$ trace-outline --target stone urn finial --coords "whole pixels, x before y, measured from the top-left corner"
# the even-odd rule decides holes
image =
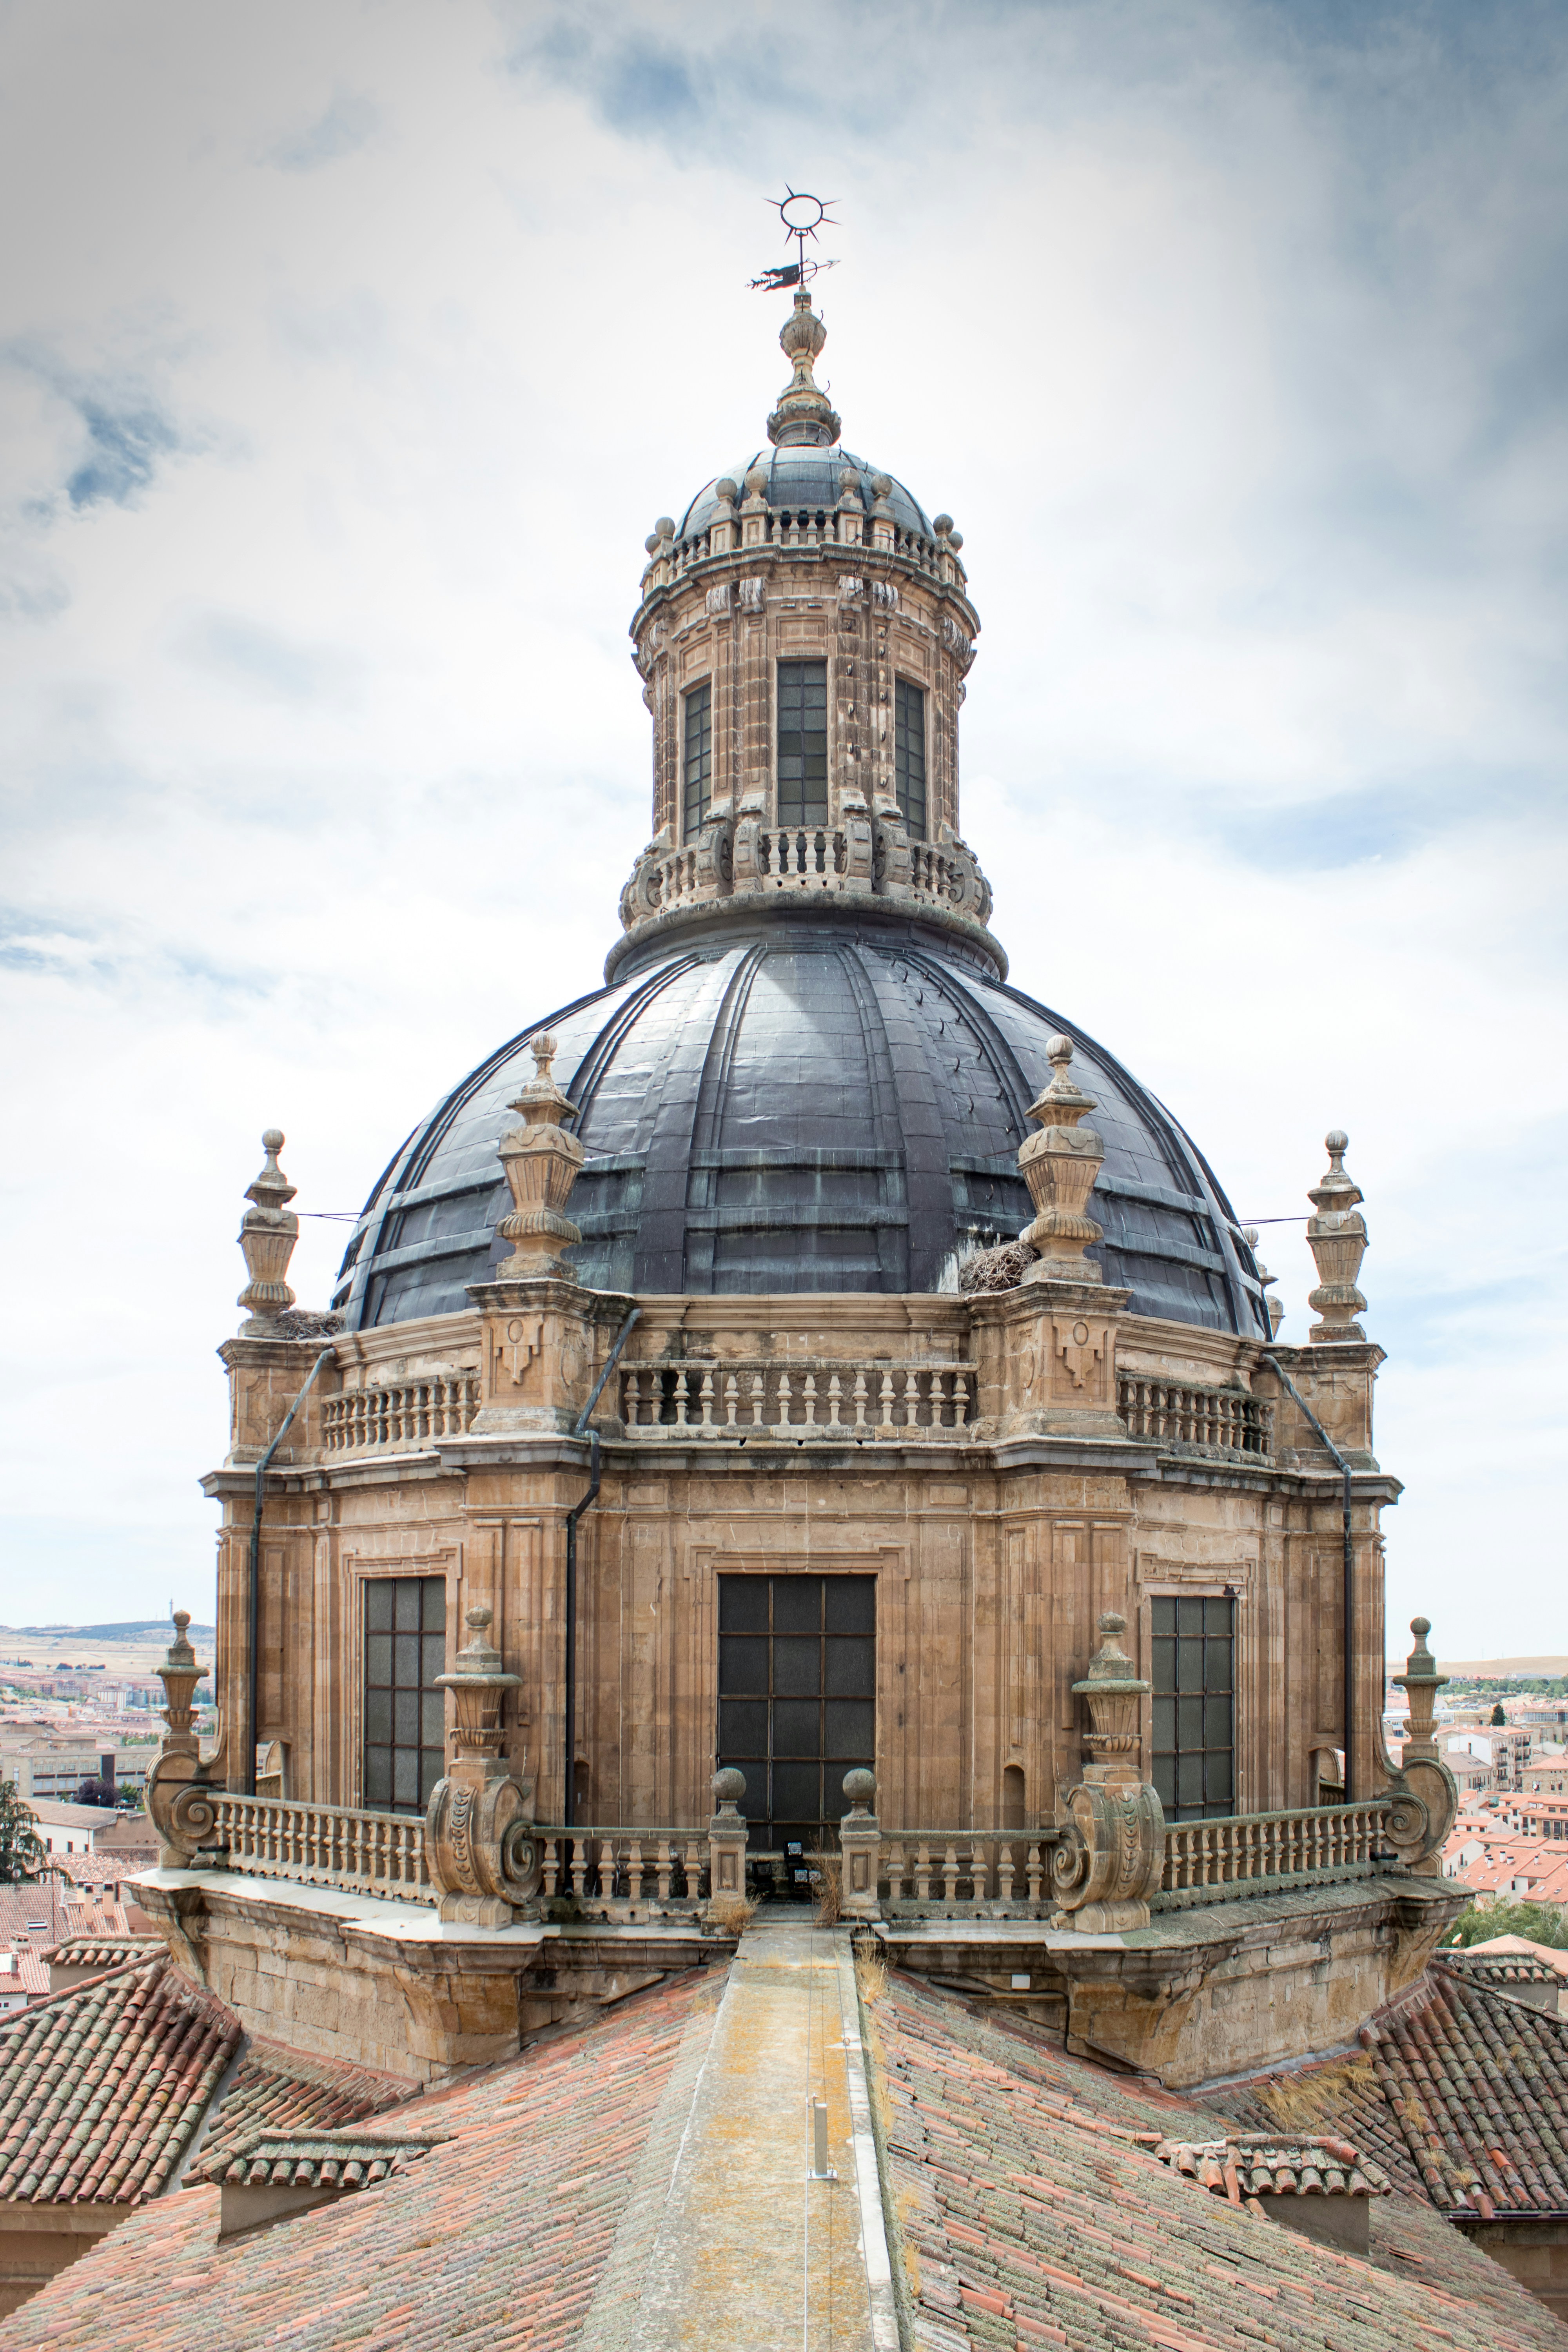
[[[521,1686],[521,1676],[505,1672],[500,1653],[487,1639],[493,1614],[489,1606],[477,1606],[468,1611],[466,1620],[471,1638],[456,1656],[452,1672],[435,1677],[435,1686],[453,1691],[455,1701],[454,1750],[458,1762],[499,1757],[505,1736],[505,1706],[508,1693]]]
[[[1391,1678],[1394,1685],[1405,1690],[1408,1709],[1405,1757],[1407,1761],[1417,1756],[1436,1758],[1437,1752],[1433,1731],[1437,1691],[1450,1679],[1437,1671],[1436,1663],[1426,1643],[1431,1622],[1419,1616],[1409,1622],[1416,1641],[1403,1673]]]
[[[1105,1156],[1102,1138],[1084,1122],[1097,1101],[1080,1091],[1068,1075],[1074,1049],[1066,1035],[1052,1035],[1046,1051],[1053,1067],[1053,1077],[1028,1109],[1028,1117],[1038,1123],[1038,1131],[1026,1138],[1017,1160],[1037,1213],[1021,1238],[1039,1254],[1024,1276],[1026,1283],[1053,1280],[1100,1283],[1102,1269],[1084,1255],[1085,1247],[1102,1240],[1102,1230],[1084,1211]]]
[[[1109,1611],[1098,1618],[1100,1643],[1084,1678],[1071,1685],[1075,1694],[1085,1697],[1091,1726],[1085,1735],[1086,1777],[1091,1780],[1129,1776],[1137,1780],[1142,1727],[1142,1704],[1152,1685],[1136,1675],[1131,1660],[1121,1647],[1120,1637],[1127,1626],[1124,1616]]]
[[[286,1142],[282,1130],[270,1127],[261,1137],[266,1162],[246,1193],[252,1205],[244,1214],[238,1237],[249,1278],[236,1303],[248,1310],[248,1319],[241,1326],[240,1337],[268,1337],[275,1331],[279,1317],[295,1304],[295,1294],[285,1278],[299,1234],[299,1219],[287,1206],[297,1192],[280,1170],[278,1156]]]
[[[576,1108],[551,1075],[558,1041],[547,1032],[528,1041],[537,1067],[535,1077],[524,1085],[509,1107],[521,1115],[521,1124],[504,1135],[498,1149],[514,1206],[497,1229],[500,1235],[512,1244],[512,1255],[496,1268],[497,1280],[513,1280],[542,1276],[575,1280],[574,1273],[563,1260],[560,1253],[581,1240],[581,1231],[562,1213],[586,1155],[580,1139],[563,1131],[563,1121],[577,1117]]]
[[[1366,1225],[1358,1207],[1364,1196],[1342,1164],[1350,1141],[1344,1130],[1333,1129],[1324,1138],[1331,1167],[1309,1193],[1316,1213],[1308,1222],[1307,1238],[1316,1264],[1319,1285],[1309,1295],[1309,1303],[1319,1311],[1322,1319],[1310,1328],[1310,1341],[1320,1344],[1364,1340],[1365,1333],[1355,1318],[1368,1305],[1356,1282],[1369,1241]]]
[[[175,1633],[163,1666],[156,1671],[165,1689],[166,1704],[163,1713],[171,1733],[194,1746],[193,1730],[194,1721],[193,1693],[207,1670],[197,1663],[193,1646],[187,1638],[190,1612],[177,1610],[174,1615]]]
[[[825,346],[827,331],[813,311],[809,293],[804,287],[795,293],[792,313],[780,332],[779,341],[793,368],[792,380],[780,395],[766,425],[770,440],[778,446],[828,446],[838,441],[842,421],[813,378],[813,363]]]

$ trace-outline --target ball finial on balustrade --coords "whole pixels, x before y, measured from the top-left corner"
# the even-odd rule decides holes
[[[241,1327],[240,1337],[268,1337],[276,1331],[279,1318],[295,1304],[295,1295],[285,1278],[299,1234],[299,1219],[287,1206],[297,1192],[279,1166],[279,1155],[286,1140],[281,1129],[269,1127],[261,1137],[266,1161],[246,1193],[252,1205],[243,1215],[238,1238],[249,1278],[236,1303],[248,1310],[248,1319]]]
[[[1283,1302],[1268,1294],[1277,1281],[1258,1255],[1260,1235],[1258,1228],[1251,1226],[1243,1229],[1243,1237],[1252,1254],[1258,1284],[1264,1294],[1264,1304],[1268,1317],[1270,1338],[1276,1337],[1286,1314]]]
[[[868,1812],[877,1791],[876,1774],[864,1768],[855,1768],[844,1776],[842,1783],[843,1793],[849,1801],[853,1813],[863,1814]]]
[[[1307,1224],[1307,1238],[1316,1264],[1318,1285],[1309,1295],[1309,1302],[1322,1318],[1309,1330],[1310,1341],[1319,1344],[1364,1340],[1365,1335],[1356,1318],[1368,1305],[1356,1282],[1369,1241],[1366,1225],[1358,1207],[1364,1196],[1342,1166],[1350,1139],[1342,1129],[1334,1129],[1324,1139],[1331,1163],[1325,1174],[1309,1192],[1315,1213]]]

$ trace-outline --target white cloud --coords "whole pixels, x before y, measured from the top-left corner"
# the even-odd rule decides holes
[[[779,243],[761,198],[787,178],[839,194],[845,263],[821,288],[847,442],[959,516],[984,630],[965,714],[966,831],[994,877],[1016,979],[1101,1035],[1184,1118],[1246,1213],[1303,1213],[1328,1125],[1346,1124],[1372,1228],[1370,1331],[1387,1344],[1379,1450],[1408,1488],[1390,1523],[1391,1623],[1424,1606],[1451,1650],[1563,1648],[1549,1399],[1563,1388],[1562,684],[1563,36],[1546,17],[1389,8],[1337,35],[1271,5],[907,8],[784,9],[285,5],[250,16],[158,0],[126,17],[61,0],[13,11],[0,35],[0,182],[18,237],[0,320],[4,402],[14,585],[0,592],[11,914],[0,935],[13,1127],[8,1614],[127,1615],[210,1591],[210,1510],[194,1484],[224,1442],[216,1343],[243,1276],[232,1237],[263,1124],[280,1122],[303,1209],[353,1209],[413,1119],[493,1044],[594,982],[647,814],[647,722],[625,641],[647,525],[754,444],[783,375],[773,308],[744,286]],[[1300,1338],[1310,1273],[1299,1226],[1265,1237]],[[295,1262],[302,1298],[325,1297],[342,1229],[310,1223]]]

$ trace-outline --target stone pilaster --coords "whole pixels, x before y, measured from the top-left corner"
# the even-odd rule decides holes
[[[997,1434],[1003,1439],[1033,1434],[1125,1441],[1126,1430],[1117,1412],[1116,1353],[1120,1315],[1131,1294],[1100,1284],[1056,1279],[1025,1284],[984,1301],[990,1317],[1002,1326],[1002,1391]]]
[[[482,1316],[480,1408],[470,1428],[470,1437],[571,1431],[590,1394],[594,1374],[595,1306],[600,1296],[568,1279],[544,1278],[472,1285],[468,1294]]]
[[[879,1822],[869,1809],[878,1786],[873,1773],[858,1768],[844,1776],[843,1790],[851,1810],[840,1822],[841,1881],[840,1906],[842,1916],[852,1919],[874,1919],[879,1916],[879,1885],[881,1838]]]

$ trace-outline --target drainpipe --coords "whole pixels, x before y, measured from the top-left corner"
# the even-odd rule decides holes
[[[1342,1474],[1342,1592],[1343,1641],[1342,1716],[1344,1744],[1344,1802],[1353,1802],[1352,1743],[1354,1715],[1354,1651],[1353,1637],[1354,1564],[1352,1507],[1352,1467],[1328,1434],[1276,1356],[1266,1349],[1264,1356]]]
[[[335,1359],[335,1348],[328,1347],[318,1355],[303,1385],[256,1469],[253,1521],[250,1538],[247,1590],[247,1690],[245,1757],[244,1793],[253,1797],[256,1793],[256,1754],[258,1717],[259,1664],[258,1654],[260,1537],[266,1477],[271,1461],[323,1365]]]
[[[596,1383],[572,1432],[574,1438],[587,1433],[590,1441],[590,1484],[584,1495],[567,1515],[565,1526],[564,1666],[563,1680],[563,1828],[574,1827],[574,1769],[576,1685],[576,1570],[578,1522],[598,1496],[601,1480],[601,1442],[598,1431],[586,1426],[641,1310],[634,1305],[624,1321]]]

